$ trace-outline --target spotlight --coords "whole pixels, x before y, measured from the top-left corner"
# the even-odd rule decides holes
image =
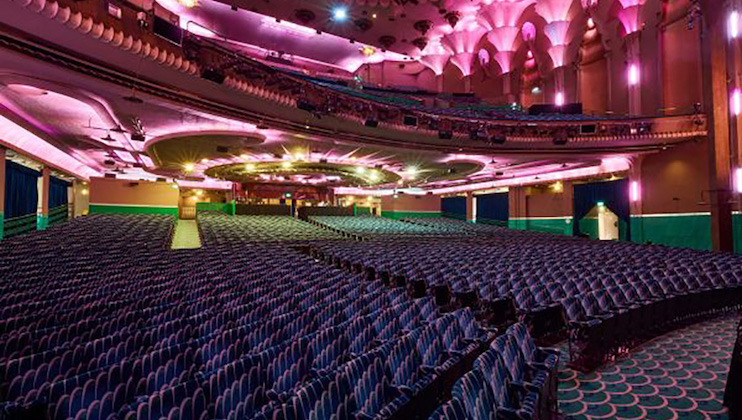
[[[333,16],[334,20],[339,21],[344,21],[348,16],[347,10],[342,7],[338,7],[333,10]]]
[[[195,167],[196,166],[192,163],[185,163],[183,166],[183,167],[186,172],[190,172],[194,171]]]

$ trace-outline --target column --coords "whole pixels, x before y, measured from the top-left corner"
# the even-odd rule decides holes
[[[50,168],[45,165],[42,169],[42,176],[39,181],[39,202],[37,214],[37,230],[44,230],[48,227],[49,221],[49,200],[50,178]]]
[[[631,165],[629,171],[629,186],[630,216],[630,235],[629,240],[636,243],[645,243],[644,233],[643,204],[643,193],[641,171],[641,165],[644,157],[640,155],[631,159]]]
[[[702,63],[704,102],[704,108],[707,116],[709,137],[708,141],[709,151],[709,196],[711,215],[711,237],[714,251],[733,251],[733,229],[731,197],[730,136],[728,75],[727,70],[727,26],[724,21],[725,7],[706,7],[702,29]]]
[[[471,192],[466,192],[466,222],[475,222],[475,203],[474,194]]]
[[[5,199],[5,172],[6,166],[5,162],[6,154],[6,149],[0,146],[0,240],[2,240],[4,236],[4,221]]]
[[[526,192],[525,187],[510,187],[508,191],[509,209],[509,215],[508,226],[513,229],[523,230],[527,228]]]

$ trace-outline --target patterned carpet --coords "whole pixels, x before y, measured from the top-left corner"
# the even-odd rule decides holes
[[[696,324],[661,336],[635,349],[629,357],[589,374],[582,374],[564,366],[560,372],[559,399],[560,410],[565,419],[618,419],[687,420],[704,419],[725,420],[729,417],[722,405],[724,389],[736,335],[736,326],[739,320],[735,315]]]

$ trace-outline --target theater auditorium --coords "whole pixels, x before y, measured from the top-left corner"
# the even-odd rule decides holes
[[[742,420],[742,0],[0,0],[0,420]]]

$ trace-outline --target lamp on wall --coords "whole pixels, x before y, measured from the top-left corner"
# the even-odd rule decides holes
[[[563,106],[565,102],[564,93],[562,92],[557,92],[555,98],[555,105],[559,107]]]
[[[632,181],[630,185],[630,197],[632,202],[636,202],[640,200],[640,189],[639,182],[637,181]]]
[[[728,23],[728,28],[729,38],[733,39],[737,38],[739,34],[739,29],[740,17],[738,11],[732,11],[729,16]]]
[[[639,84],[640,78],[640,73],[638,65],[635,63],[633,63],[629,65],[628,72],[628,82],[630,86],[634,86]]]

